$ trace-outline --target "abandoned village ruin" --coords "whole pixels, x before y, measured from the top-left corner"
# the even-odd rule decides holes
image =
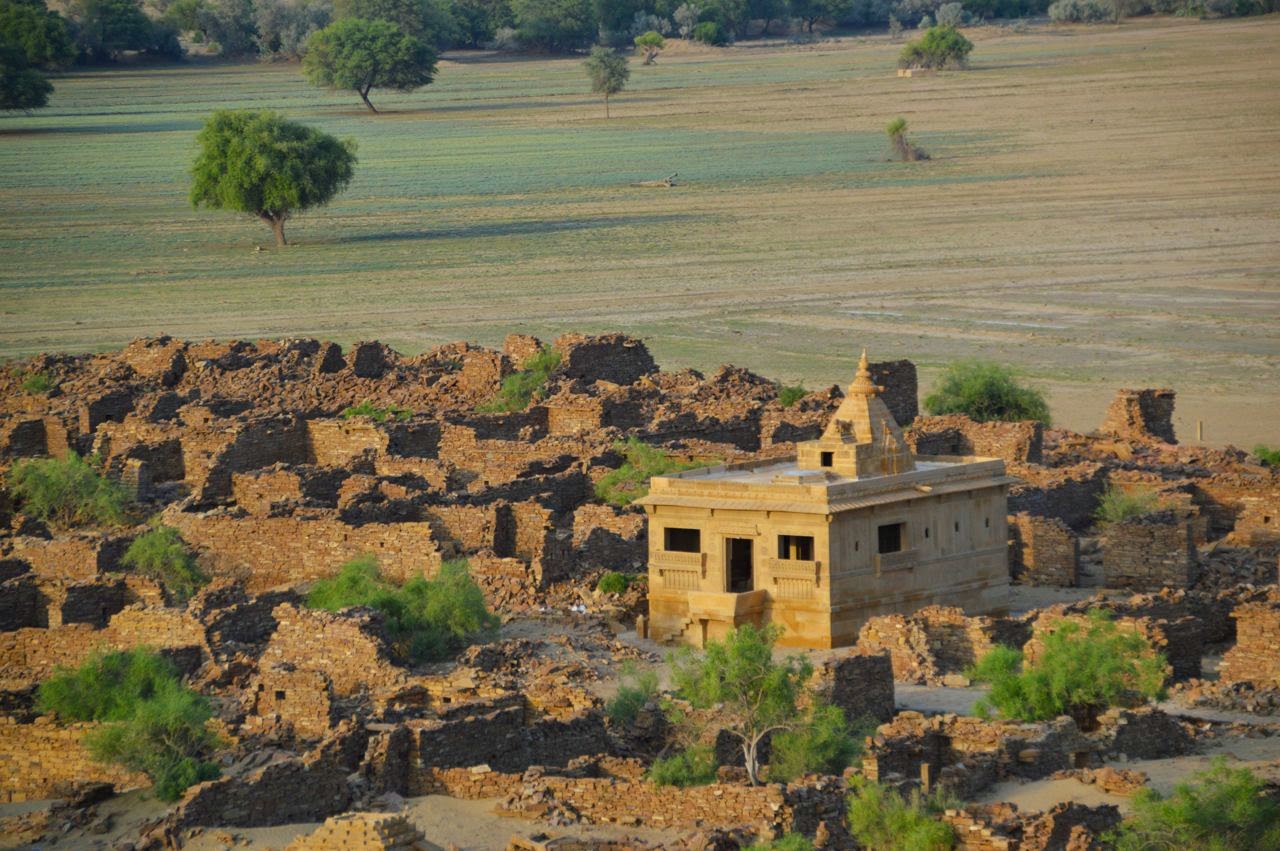
[[[794,830],[824,848],[855,848],[841,817],[852,773],[903,789],[944,787],[971,802],[1008,780],[1066,779],[1124,796],[1143,786],[1147,775],[1116,762],[1174,758],[1227,742],[1275,738],[1280,707],[1280,473],[1239,451],[1175,443],[1172,390],[1121,389],[1096,433],[919,414],[914,364],[862,360],[846,393],[832,386],[784,407],[775,383],[742,369],[662,372],[639,339],[567,334],[550,343],[561,358],[538,397],[522,412],[478,412],[544,342],[512,334],[498,350],[457,342],[408,358],[374,341],[343,348],[315,340],[209,342],[141,338],[117,353],[36,357],[0,379],[0,467],[41,456],[93,455],[155,522],[178,530],[211,581],[185,603],[120,561],[147,525],[59,530],[26,514],[0,490],[0,803],[44,802],[0,822],[12,837],[107,837],[136,849],[180,848],[198,832],[325,821],[294,848],[402,848],[425,839],[396,808],[399,798],[428,795],[490,800],[510,820],[511,848],[735,848]],[[699,644],[743,623],[782,625],[784,643],[814,650],[813,693],[878,727],[847,773],[753,786],[744,782],[741,753],[707,727],[720,767],[715,783],[678,790],[655,787],[644,774],[672,734],[653,705],[626,726],[605,717],[606,684],[624,660],[654,666],[666,645]],[[215,708],[222,776],[192,786],[174,806],[141,826],[111,826],[98,811],[107,796],[147,786],[146,776],[92,760],[81,739],[97,722],[65,724],[37,710],[35,691],[57,668],[78,665],[96,650],[159,650]],[[1164,653],[1174,712],[1151,705],[1031,724],[900,708],[894,683],[946,688],[967,685],[966,669],[997,643],[1038,654],[1048,634],[1099,609]],[[305,606],[307,585],[370,553],[391,582],[436,575],[443,563],[462,557],[505,631],[444,664],[412,665],[394,649],[381,612],[361,607],[329,612]],[[1064,801],[1040,812],[1000,802],[968,803],[945,812],[964,849],[1092,849],[1120,817],[1115,805]],[[628,437],[703,466],[653,479],[647,495],[624,507],[600,500],[594,486],[622,464]],[[1092,514],[1106,489],[1152,491],[1156,510],[1098,530]],[[22,392],[21,371],[46,373],[56,384],[46,395]],[[341,412],[366,400],[404,412],[381,420]],[[622,593],[595,590],[606,570],[637,577]],[[1018,591],[1061,593],[1063,602],[1016,606]],[[576,838],[590,826],[619,831],[607,841]]]

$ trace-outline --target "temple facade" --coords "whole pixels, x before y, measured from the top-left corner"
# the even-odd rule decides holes
[[[718,466],[654,478],[642,503],[649,516],[649,635],[656,640],[701,645],[743,623],[783,626],[781,645],[824,648],[853,644],[865,619],[878,614],[907,613],[934,603],[961,606],[971,614],[1005,612],[1008,605],[1006,502],[1010,478],[1001,460],[970,457],[914,456],[871,379],[864,351],[854,383],[819,439],[799,444],[795,458]]]

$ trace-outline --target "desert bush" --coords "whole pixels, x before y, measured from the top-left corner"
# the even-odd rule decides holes
[[[1126,491],[1114,486],[1110,486],[1100,495],[1093,516],[1099,526],[1106,526],[1150,514],[1158,510],[1158,494],[1148,489],[1138,489]]]
[[[386,632],[398,655],[416,662],[432,661],[450,657],[467,645],[491,634],[498,626],[498,618],[488,611],[481,590],[470,577],[466,560],[446,561],[433,579],[414,578],[398,588],[382,579],[374,556],[366,555],[347,562],[336,577],[316,581],[305,600],[308,607],[336,611],[355,606],[369,606],[384,613]]]
[[[953,26],[930,26],[921,38],[904,46],[900,54],[898,64],[900,68],[964,68],[974,45]]]
[[[690,747],[673,755],[655,760],[648,772],[649,779],[658,786],[674,786],[682,788],[709,784],[715,782],[718,768],[713,747],[707,743]]]
[[[1037,420],[1049,426],[1050,420],[1048,407],[1041,391],[1019,384],[1012,370],[999,364],[979,361],[960,361],[950,366],[933,391],[923,401],[928,414],[937,415],[960,413],[978,422]]]
[[[693,40],[706,44],[716,46],[721,46],[727,43],[727,37],[719,23],[712,21],[704,21],[694,26],[691,35]]]
[[[515,412],[525,410],[533,400],[539,397],[551,375],[559,365],[562,355],[551,346],[544,346],[538,353],[530,357],[522,364],[521,369],[505,378],[498,393],[495,398],[477,409],[482,412]]]
[[[784,408],[792,407],[809,393],[802,384],[786,386],[780,384],[778,387],[778,398],[779,404]]]
[[[177,602],[185,602],[202,586],[208,582],[208,577],[201,572],[194,558],[177,530],[168,526],[157,526],[134,540],[127,549],[122,559],[122,564],[133,572],[152,578],[161,584]]]
[[[1022,652],[999,644],[966,673],[974,680],[991,683],[991,693],[976,704],[975,711],[985,719],[994,708],[1004,718],[1028,721],[1048,720],[1069,713],[1085,727],[1092,727],[1097,714],[1112,706],[1132,706],[1163,697],[1166,672],[1166,657],[1155,652],[1148,640],[1137,632],[1121,630],[1106,611],[1092,611],[1084,623],[1065,620],[1043,639],[1044,649],[1033,665],[1025,664]]]
[[[1056,23],[1089,23],[1105,21],[1110,19],[1112,15],[1110,8],[1104,3],[1094,0],[1055,0],[1048,8],[1047,12],[1051,20]]]
[[[619,594],[624,592],[629,588],[632,578],[625,574],[614,571],[608,571],[601,576],[597,583],[596,590],[602,593],[615,594]]]
[[[613,448],[624,456],[624,464],[604,475],[594,486],[597,499],[612,505],[625,506],[648,493],[648,482],[653,477],[705,466],[706,462],[684,461],[673,458],[664,450],[648,445],[633,437],[626,441],[616,443]]]
[[[941,851],[955,847],[955,835],[952,827],[936,817],[955,803],[940,789],[927,796],[921,794],[917,788],[908,798],[874,781],[859,777],[850,779],[850,793],[847,806],[847,817],[850,831],[860,846],[873,851]]]
[[[954,27],[960,25],[964,19],[964,8],[962,4],[958,2],[951,2],[942,4],[938,7],[935,13],[936,23],[941,26],[949,26]]]
[[[839,774],[862,752],[860,735],[865,735],[865,730],[855,730],[847,721],[841,707],[814,701],[803,724],[793,729],[778,732],[772,737],[768,777],[771,782],[790,782],[808,773]]]
[[[1253,449],[1253,454],[1260,464],[1270,467],[1276,468],[1280,468],[1280,448],[1271,448],[1263,444],[1258,444]]]
[[[20,385],[24,392],[31,395],[45,395],[57,386],[57,382],[47,372],[29,372],[23,378]]]
[[[409,409],[392,405],[382,407],[376,406],[370,399],[356,405],[348,407],[341,411],[340,416],[345,419],[349,419],[359,416],[369,417],[379,423],[383,423],[389,420],[404,421],[412,418],[413,412]]]
[[[1208,770],[1196,772],[1188,782],[1179,783],[1167,797],[1149,788],[1141,788],[1132,800],[1132,813],[1118,829],[1105,838],[1118,851],[1151,851],[1155,849],[1203,849],[1207,851],[1249,851],[1280,848],[1280,804],[1266,794],[1263,782],[1247,768],[1230,768],[1222,757],[1217,757]]]
[[[633,662],[628,661],[621,667],[619,691],[606,705],[605,711],[610,722],[616,725],[628,725],[634,722],[641,709],[658,695],[658,676],[653,670],[639,670]]]
[[[87,460],[72,452],[65,458],[29,459],[18,462],[10,472],[9,488],[18,501],[21,511],[58,528],[69,528],[88,525],[118,525],[127,519],[128,500],[122,487],[97,470],[95,457]]]
[[[97,721],[105,725],[85,736],[85,742],[95,760],[145,773],[154,783],[156,796],[167,801],[177,800],[189,785],[219,776],[217,766],[206,759],[218,745],[217,737],[205,727],[212,715],[208,700],[184,686],[172,664],[158,655],[139,648],[130,651],[94,654],[75,670],[61,669],[38,687],[37,708],[64,721]]]
[[[907,121],[901,117],[897,117],[886,126],[886,131],[894,157],[903,162],[910,162],[929,159],[928,155],[922,150],[913,144],[907,137]]]

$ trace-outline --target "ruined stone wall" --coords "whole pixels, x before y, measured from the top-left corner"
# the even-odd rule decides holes
[[[118,569],[120,559],[131,542],[131,537],[93,533],[75,533],[50,539],[25,536],[12,538],[12,556],[28,564],[32,573],[42,579],[71,581],[92,579],[101,573]]]
[[[54,628],[71,623],[86,623],[98,628],[104,627],[113,615],[122,610],[128,602],[131,595],[122,578],[117,575],[114,579],[70,581],[58,580],[40,582],[40,591],[45,607],[45,616],[39,625]]]
[[[1280,600],[1245,604],[1234,610],[1233,615],[1236,622],[1237,643],[1224,656],[1220,669],[1220,678],[1226,682],[1244,681],[1280,685]]]
[[[285,726],[300,738],[320,738],[328,733],[333,724],[330,680],[326,674],[317,670],[297,670],[280,664],[262,670],[250,685],[251,697],[250,716],[246,720],[246,728],[251,730]]]
[[[1079,559],[1079,541],[1066,524],[1056,518],[1035,516],[1024,512],[1009,517],[1009,529],[1011,534],[1010,559],[1011,577],[1025,584],[1067,587],[1073,587],[1077,584]]]
[[[1280,486],[1269,490],[1251,494],[1242,498],[1231,536],[1232,540],[1248,546],[1259,547],[1272,546],[1280,542]]]
[[[433,505],[424,507],[424,515],[438,541],[451,543],[464,553],[490,549],[503,556],[511,556],[515,547],[515,525],[509,506],[504,503],[492,503],[484,505]]]
[[[866,654],[854,653],[826,660],[815,672],[813,685],[816,692],[822,695],[826,701],[843,709],[847,722],[856,723],[861,719],[869,718],[879,722],[887,721],[893,717],[895,710],[894,677],[891,659],[888,653]]]
[[[274,666],[290,665],[300,671],[315,671],[327,674],[331,679],[333,693],[340,697],[364,691],[394,688],[405,681],[406,671],[395,663],[383,632],[381,614],[369,608],[339,613],[306,609],[287,603],[276,607],[272,613],[278,625],[261,657],[260,669],[267,672]]]
[[[248,421],[225,421],[207,428],[191,429],[184,433],[182,443],[185,479],[198,504],[208,504],[228,499],[231,495],[231,474],[272,466],[277,463],[300,464],[310,461],[306,422],[295,418],[283,417]]]
[[[1167,443],[1177,443],[1172,423],[1176,392],[1170,389],[1120,389],[1107,410],[1100,431],[1127,439],[1142,441],[1156,440]]]
[[[879,396],[899,425],[905,426],[911,423],[919,416],[917,371],[914,363],[909,360],[900,360],[870,363],[869,370],[873,382],[884,389]]]
[[[428,522],[346,524],[330,511],[283,517],[242,517],[221,511],[196,513],[170,509],[164,513],[165,523],[177,528],[186,542],[197,549],[199,562],[209,575],[242,579],[249,591],[254,592],[335,576],[344,562],[364,554],[376,555],[382,576],[396,583],[435,572],[441,558]]]
[[[0,632],[8,632],[24,628],[31,628],[43,626],[47,620],[46,605],[32,576],[22,575],[0,582]]]
[[[638,339],[617,333],[594,336],[571,333],[560,336],[552,344],[562,357],[556,373],[571,379],[590,381],[605,381],[620,385],[632,384],[642,377],[657,372],[658,368],[644,344]]]
[[[1034,465],[1017,465],[1009,469],[1010,474],[1018,477],[1022,482],[1011,486],[1008,499],[1008,511],[1012,514],[1025,513],[1059,519],[1073,530],[1080,531],[1091,527],[1099,498],[1107,485],[1107,472],[1103,466],[1095,462],[1082,462],[1073,466],[1051,468]]]
[[[103,765],[93,760],[82,741],[85,734],[101,726],[93,723],[55,724],[51,718],[43,715],[30,724],[17,724],[13,718],[0,716],[0,803],[51,798],[63,795],[73,784],[96,781],[112,783],[118,791],[149,786],[150,782],[147,776],[115,766]]]
[[[121,422],[103,423],[94,435],[93,451],[107,461],[109,467],[122,466],[126,458],[145,461],[153,481],[179,481],[186,477],[182,444],[183,431],[179,425],[169,422],[154,422],[134,414]]]
[[[0,421],[0,456],[12,458],[36,457],[48,454],[44,421],[38,416],[20,415],[11,415]]]
[[[1198,564],[1192,525],[1172,512],[1163,511],[1109,525],[1103,544],[1103,566],[1107,587],[1152,591],[1166,587],[1189,588],[1196,580]]]
[[[647,562],[648,543],[647,517],[643,512],[619,509],[608,505],[589,503],[578,508],[573,515],[573,545],[578,566],[598,567],[625,572],[639,572]]]
[[[1020,621],[1011,618],[967,617],[961,608],[930,605],[910,615],[888,615],[871,618],[861,628],[856,648],[861,652],[870,654],[887,652],[891,660],[894,681],[936,685],[941,684],[950,677],[958,676],[998,644],[1020,647],[1027,640],[1027,627]]]
[[[1194,500],[1208,518],[1210,534],[1221,535],[1232,531],[1243,513],[1252,505],[1259,509],[1280,505],[1280,473],[1273,471],[1229,471],[1195,479],[1193,483]],[[1280,512],[1267,513],[1259,510],[1253,522],[1246,520],[1246,527],[1239,529],[1243,536],[1252,527],[1274,525]],[[1268,516],[1272,519],[1265,523],[1259,521]]]
[[[1120,616],[1115,621],[1120,630],[1136,632],[1149,642],[1153,652],[1164,654],[1168,663],[1170,676],[1176,680],[1200,676],[1204,644],[1204,630],[1196,617],[1185,616],[1173,620]],[[1084,625],[1088,617],[1081,613],[1066,614],[1060,611],[1045,610],[1032,623],[1032,635],[1023,648],[1024,656],[1028,663],[1033,663],[1044,654],[1044,636],[1059,627],[1065,619]]]
[[[483,764],[498,772],[520,772],[532,765],[563,766],[576,757],[603,753],[609,749],[607,736],[599,712],[587,712],[564,718],[547,718],[526,723],[526,710],[521,707],[509,707],[482,714],[468,715],[453,719],[412,721],[407,724],[415,735],[416,766],[421,770],[471,767]],[[430,775],[411,777],[409,794],[426,794],[430,783]]]
[[[921,455],[973,456],[1000,458],[1008,462],[1040,463],[1043,453],[1043,424],[1034,421],[1014,422],[976,422],[961,414],[917,418],[904,433],[904,437],[914,453]]]

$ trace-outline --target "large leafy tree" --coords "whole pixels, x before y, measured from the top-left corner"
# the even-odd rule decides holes
[[[591,43],[597,32],[597,24],[591,0],[512,0],[512,9],[521,43],[529,47],[551,51],[560,51],[578,48]]]
[[[436,53],[417,38],[406,33],[395,24],[386,21],[350,18],[337,21],[309,38],[303,64],[304,70],[312,84],[357,91],[370,112],[378,112],[367,97],[372,88],[386,88],[407,92],[432,83],[436,69]]]
[[[0,0],[0,40],[22,48],[29,64],[33,66],[54,69],[64,67],[75,59],[75,49],[65,19],[56,13],[48,10],[43,0]]]
[[[215,111],[197,138],[200,149],[192,169],[193,181],[190,196],[193,204],[253,214],[272,228],[278,245],[287,245],[283,225],[289,217],[307,209],[326,204],[351,181],[356,160],[354,141],[338,139],[315,129],[289,121],[273,111]]]
[[[773,624],[761,629],[744,624],[728,634],[723,641],[708,640],[703,656],[699,657],[690,648],[684,648],[673,658],[672,681],[678,694],[697,709],[715,710],[716,720],[741,742],[748,776],[753,785],[759,782],[758,752],[762,740],[772,733],[796,728],[805,718],[797,703],[812,672],[812,665],[801,656],[792,656],[780,662],[774,660],[773,649],[781,630]]]
[[[597,46],[592,49],[590,56],[584,63],[594,93],[603,95],[607,119],[609,116],[609,97],[623,90],[629,78],[630,71],[626,57],[611,48]]]
[[[430,45],[441,47],[449,46],[460,33],[460,25],[450,4],[445,0],[336,0],[334,8],[334,20],[356,18],[366,20],[388,21],[397,25],[405,32]]]
[[[140,0],[75,0],[70,7],[71,16],[78,26],[77,44],[81,51],[93,58],[100,60],[114,59],[123,51],[136,51],[166,55],[180,55],[181,48],[173,31],[167,26],[153,22],[143,11]]]
[[[802,20],[806,23],[808,31],[812,33],[817,22],[825,20],[833,21],[848,13],[853,5],[852,0],[789,0],[789,7],[792,15]]]
[[[1013,371],[1007,367],[996,363],[967,360],[953,363],[938,381],[933,392],[925,397],[924,406],[930,415],[963,414],[979,422],[1036,420],[1048,425],[1050,421],[1050,413],[1043,395],[1039,390],[1021,384]],[[894,128],[892,124],[887,130],[892,137]],[[905,123],[899,129],[905,130]]]
[[[53,87],[39,70],[30,67],[26,52],[19,46],[0,38],[0,111],[22,110],[27,111],[45,106]]]

